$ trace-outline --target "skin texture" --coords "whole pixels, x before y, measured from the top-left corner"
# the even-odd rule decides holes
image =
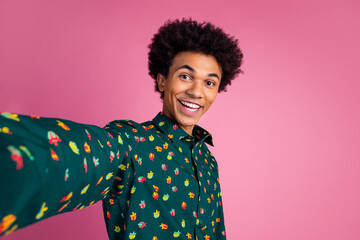
[[[179,126],[191,135],[194,127],[206,111],[210,108],[216,97],[218,92],[221,80],[221,67],[213,56],[197,52],[184,51],[177,54],[173,60],[173,62],[169,69],[169,73],[167,77],[160,74],[157,77],[157,83],[160,91],[164,93],[163,109],[162,112],[168,117],[178,123]],[[183,105],[180,101],[196,104],[201,107],[195,111],[193,111]],[[191,108],[194,110],[197,108]]]

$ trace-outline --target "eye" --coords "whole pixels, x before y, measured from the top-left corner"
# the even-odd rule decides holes
[[[182,79],[186,80],[190,80],[191,79],[189,75],[185,74],[181,74],[179,77]]]
[[[216,84],[212,81],[206,81],[205,83],[206,85],[211,87],[215,85]]]

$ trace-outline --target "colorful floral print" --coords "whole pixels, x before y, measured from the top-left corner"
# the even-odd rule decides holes
[[[99,200],[103,200],[104,215],[109,239],[226,239],[217,163],[205,143],[212,145],[212,137],[208,132],[198,126],[194,128],[193,137],[160,112],[153,120],[140,124],[130,120],[112,121],[103,129],[95,126],[76,123],[66,120],[4,113],[0,119],[0,129],[6,129],[0,133],[0,178],[2,195],[0,213],[0,235],[7,234],[17,229],[54,215],[65,212],[81,209],[94,203]]]

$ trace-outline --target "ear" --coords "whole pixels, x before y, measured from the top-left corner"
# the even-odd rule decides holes
[[[166,78],[161,74],[158,74],[157,77],[157,85],[161,93],[162,92],[163,92],[165,88],[165,82]]]

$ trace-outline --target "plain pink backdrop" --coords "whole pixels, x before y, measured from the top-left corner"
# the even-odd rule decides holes
[[[131,119],[141,122],[151,119],[162,108],[159,96],[153,92],[153,81],[147,74],[147,47],[152,36],[165,20],[186,17],[213,22],[238,39],[245,56],[243,68],[244,74],[239,76],[228,89],[227,93],[221,93],[212,108],[199,123],[213,134],[215,146],[212,150],[219,164],[228,239],[265,240],[302,240],[306,239],[349,240],[360,240],[360,47],[360,1],[332,0],[303,1],[275,0],[230,1],[210,0],[204,1],[186,0],[96,1],[32,0],[1,0],[0,5],[0,110],[51,117],[57,117],[102,126],[113,119]],[[100,202],[83,210],[53,217],[9,235],[3,240],[28,239],[107,239]]]

